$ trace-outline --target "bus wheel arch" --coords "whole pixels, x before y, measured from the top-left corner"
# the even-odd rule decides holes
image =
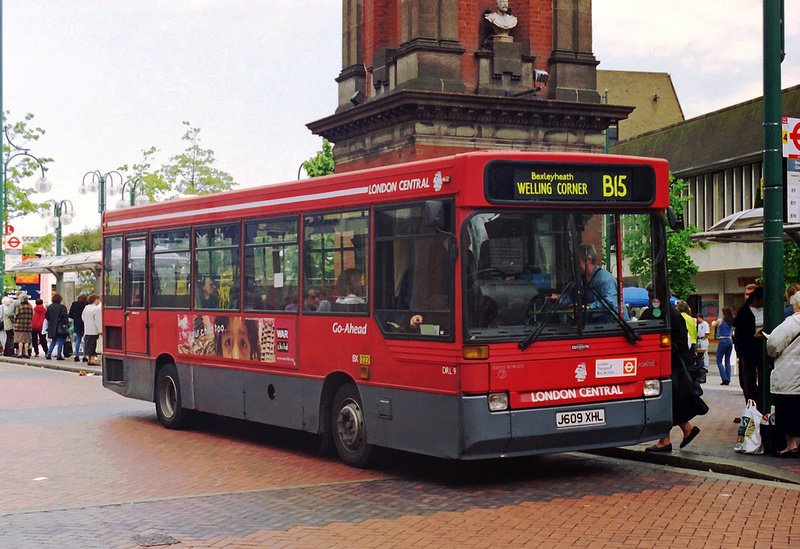
[[[331,433],[337,452],[344,463],[352,467],[363,468],[369,465],[373,446],[367,442],[367,430],[364,409],[359,390],[355,383],[346,383],[339,386],[333,399],[330,422]]]
[[[177,368],[174,362],[169,361],[157,368],[154,395],[156,411],[159,421],[165,428],[177,430],[185,428],[188,420],[188,411],[183,408],[180,381]]]

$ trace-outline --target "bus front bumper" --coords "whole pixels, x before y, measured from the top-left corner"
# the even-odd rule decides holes
[[[490,412],[486,396],[462,397],[463,436],[462,459],[480,459],[500,456],[507,457],[574,451],[632,445],[666,436],[672,427],[671,384],[666,380],[660,396],[656,397],[592,403],[588,404]],[[580,422],[585,419],[592,423]]]

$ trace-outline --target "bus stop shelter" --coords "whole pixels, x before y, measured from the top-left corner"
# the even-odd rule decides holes
[[[722,219],[710,227],[708,231],[696,233],[691,236],[692,241],[699,242],[740,243],[744,242],[759,243],[763,242],[763,208],[755,208],[734,213]],[[800,247],[800,223],[785,223],[783,224],[784,234],[784,240],[791,241]]]
[[[62,286],[64,273],[90,271],[95,275],[95,293],[100,293],[100,281],[102,269],[102,251],[91,251],[75,254],[26,259],[15,265],[6,269],[6,272],[18,274],[53,274],[56,278],[58,288]]]

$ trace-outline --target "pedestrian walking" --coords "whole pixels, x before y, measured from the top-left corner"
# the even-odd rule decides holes
[[[696,314],[697,338],[697,352],[702,358],[704,368],[707,370],[708,366],[708,354],[710,327],[707,321],[705,321],[704,316],[701,311]]]
[[[43,331],[46,311],[42,299],[38,299],[35,301],[34,314],[31,326],[31,332],[32,346],[35,356],[39,357],[39,346],[41,346],[42,354],[45,354],[47,349],[47,338]]]
[[[786,434],[786,449],[773,455],[785,458],[800,457],[800,449],[797,444],[800,440],[800,339],[800,293],[796,293],[789,299],[795,313],[788,317],[767,336],[767,353],[774,358],[774,368],[770,375],[770,389],[774,397],[775,409],[775,427]]]
[[[716,319],[713,323],[713,327],[716,328],[716,332],[718,341],[716,353],[716,360],[721,379],[721,385],[729,385],[732,371],[731,366],[731,356],[733,348],[732,333],[733,335],[733,310],[729,307],[723,307],[722,312],[722,318]]]
[[[65,340],[69,335],[69,323],[68,310],[62,303],[62,296],[58,293],[54,293],[51,304],[46,311],[45,318],[48,324],[48,335],[50,342],[45,359],[52,359],[52,353],[55,347],[57,353],[57,360],[64,360],[62,353]]]
[[[682,315],[667,302],[666,307],[670,317],[671,331],[671,366],[673,426],[679,426],[683,434],[683,438],[680,444],[680,448],[684,448],[700,433],[700,429],[689,422],[695,417],[706,414],[709,409],[701,397],[702,389],[697,379],[690,374],[688,367],[691,356],[689,349],[689,339],[687,325]],[[670,434],[645,449],[646,452],[668,453],[673,451]],[[654,307],[650,307],[642,312],[639,318],[643,320],[655,318],[653,314]],[[652,287],[648,284],[648,291],[652,301]]]
[[[100,297],[96,294],[91,294],[87,300],[87,304],[82,313],[82,319],[84,324],[85,334],[84,346],[85,350],[84,357],[84,361],[90,364],[95,364],[96,348],[99,336],[102,332],[102,312],[100,304]]]
[[[21,293],[19,297],[19,303],[16,308],[14,315],[14,338],[18,353],[15,358],[28,358],[30,355],[31,329],[34,312],[26,293]]]

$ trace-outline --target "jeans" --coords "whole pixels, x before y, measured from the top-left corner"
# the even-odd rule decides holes
[[[74,352],[75,360],[78,361],[79,359],[82,339],[83,341],[84,334],[76,332],[74,334],[75,338],[74,345]],[[85,357],[85,351],[84,354]]]
[[[57,346],[57,357],[63,357],[62,352],[65,338],[61,338],[55,338],[51,339],[47,352],[46,357],[52,357],[52,352],[54,347]]]
[[[731,357],[733,345],[731,338],[719,338],[716,354],[716,360],[721,378],[725,381],[730,381],[731,375]],[[723,366],[723,360],[725,364]]]

